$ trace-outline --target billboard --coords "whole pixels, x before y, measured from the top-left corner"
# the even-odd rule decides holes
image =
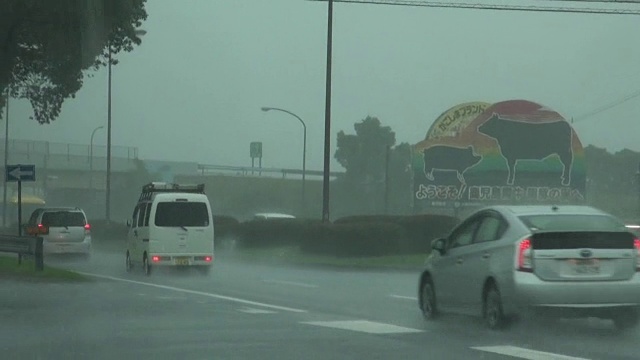
[[[452,108],[440,117],[429,130],[425,139],[413,147],[414,191],[414,202],[418,211],[434,207],[456,208],[466,206],[480,206],[492,204],[544,204],[581,203],[585,202],[586,171],[583,147],[571,124],[555,111],[536,103],[523,100],[512,100],[489,105],[482,103],[468,103]],[[484,107],[482,111],[471,111]]]

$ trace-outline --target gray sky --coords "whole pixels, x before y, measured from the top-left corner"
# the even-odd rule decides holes
[[[262,113],[260,106],[282,107],[296,113],[306,121],[308,129],[308,168],[321,170],[323,153],[326,20],[326,4],[294,0],[148,0],[149,17],[143,28],[149,32],[134,52],[120,55],[121,63],[113,69],[113,145],[138,146],[143,159],[180,160],[223,165],[250,165],[249,141],[263,141],[265,167],[301,167],[302,129],[296,119],[280,112]],[[640,90],[640,49],[637,45],[640,17],[626,16],[531,13],[335,4],[332,156],[338,130],[353,132],[353,123],[373,114],[396,132],[398,142],[418,143],[437,116],[451,106],[468,101],[531,100],[553,108],[567,118],[576,117]],[[60,118],[50,125],[40,125],[27,119],[32,110],[27,102],[12,102],[10,137],[88,144],[92,129],[106,123],[106,69],[87,80],[75,99],[66,101]],[[639,97],[608,111],[574,125],[584,145],[592,144],[616,151],[626,147],[640,152]],[[106,144],[106,131],[97,132],[95,144]],[[334,160],[333,170],[341,169]]]

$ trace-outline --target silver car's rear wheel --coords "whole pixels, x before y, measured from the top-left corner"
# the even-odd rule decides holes
[[[632,329],[638,326],[640,322],[640,315],[637,309],[630,309],[629,310],[625,310],[617,312],[612,319],[616,328],[619,330],[625,330]]]
[[[425,320],[429,321],[435,319],[437,315],[436,299],[435,292],[432,282],[430,280],[426,280],[422,285],[421,294],[422,301],[421,306],[422,313]]]
[[[506,318],[503,311],[503,307],[500,293],[494,284],[489,286],[491,287],[487,290],[484,301],[484,315],[485,323],[489,329],[500,329],[506,325]]]

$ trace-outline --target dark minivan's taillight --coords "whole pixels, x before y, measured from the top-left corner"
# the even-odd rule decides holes
[[[517,270],[524,272],[533,272],[532,249],[532,244],[530,239],[523,239],[518,243],[517,248]]]

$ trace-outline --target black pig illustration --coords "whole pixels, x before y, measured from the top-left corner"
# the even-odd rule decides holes
[[[502,156],[507,162],[509,172],[507,180],[507,185],[513,185],[516,173],[516,165],[519,160],[543,160],[553,155],[557,156],[562,163],[563,167],[561,178],[562,184],[566,186],[571,183],[571,170],[573,161],[572,138],[572,128],[565,120],[542,123],[529,123],[501,118],[496,113],[489,119],[478,127],[479,132],[493,138],[497,141]]]
[[[479,163],[482,157],[475,154],[472,145],[465,148],[456,147],[444,145],[436,145],[423,150],[424,166],[424,172],[428,180],[433,181],[434,179],[433,170],[444,171],[456,171],[457,177],[463,184],[465,183],[464,174],[468,169]]]

